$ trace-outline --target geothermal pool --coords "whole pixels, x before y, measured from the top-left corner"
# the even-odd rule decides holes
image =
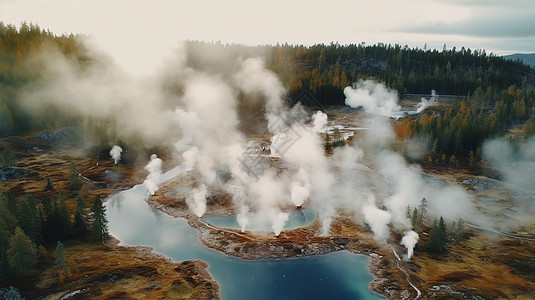
[[[307,208],[289,212],[289,218],[282,230],[290,230],[311,225],[315,219],[315,211],[309,208]],[[247,215],[249,223],[246,229],[247,231],[258,232],[272,232],[271,225],[272,221],[266,218],[262,217],[262,215],[255,213],[249,213]],[[224,228],[240,230],[241,228],[237,220],[236,216],[208,216],[203,218],[206,223],[222,228]]]
[[[285,259],[255,260],[251,261],[229,256],[203,246],[198,240],[196,230],[190,227],[184,219],[171,217],[159,211],[151,209],[146,202],[146,188],[142,185],[138,185],[133,188],[115,195],[106,204],[110,233],[121,241],[121,243],[134,246],[139,245],[152,246],[156,252],[161,253],[177,262],[196,259],[207,262],[211,274],[221,287],[222,299],[380,299],[384,299],[372,293],[366,288],[373,278],[366,269],[370,258],[345,251],[337,252],[324,255]],[[309,212],[304,212],[305,217]]]

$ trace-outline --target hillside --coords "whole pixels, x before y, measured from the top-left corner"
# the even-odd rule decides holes
[[[514,54],[503,56],[504,59],[515,61],[519,60],[523,62],[524,64],[529,65],[534,68],[535,68],[535,53],[527,54],[523,54],[517,53],[519,54]]]

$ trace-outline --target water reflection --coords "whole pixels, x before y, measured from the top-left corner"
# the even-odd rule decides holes
[[[307,208],[289,212],[289,218],[282,230],[290,230],[308,226],[314,222],[315,218],[315,211],[309,208]],[[256,232],[272,232],[272,223],[271,219],[262,216],[256,213],[249,213],[247,215],[249,222],[246,230]],[[241,228],[235,216],[208,216],[204,218],[205,222],[218,227],[240,230]]]

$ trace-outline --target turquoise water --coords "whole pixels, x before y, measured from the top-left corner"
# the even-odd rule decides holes
[[[187,260],[198,259],[209,263],[209,271],[220,286],[223,299],[232,300],[253,299],[257,300],[270,299],[384,299],[368,291],[367,286],[372,279],[366,268],[371,258],[344,251],[324,255],[286,259],[255,260],[251,261],[229,256],[205,247],[199,243],[196,230],[190,227],[183,218],[174,218],[150,208],[146,203],[145,187],[137,186],[132,189],[115,195],[106,204],[110,232],[124,244],[153,246],[156,252],[161,253],[177,262]]]
[[[315,213],[312,209],[307,208],[289,212],[289,218],[282,230],[290,230],[308,226],[314,222],[315,218]],[[235,216],[208,216],[203,218],[205,222],[218,227],[223,228],[235,229],[240,230],[241,228]],[[272,232],[271,223],[255,213],[247,214],[249,221],[246,231],[255,231]]]

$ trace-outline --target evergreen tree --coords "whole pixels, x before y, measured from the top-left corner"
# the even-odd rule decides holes
[[[440,253],[445,252],[446,248],[447,241],[447,237],[446,226],[443,217],[441,216],[439,220],[438,228],[440,245]]]
[[[39,244],[43,242],[42,237],[42,227],[41,220],[38,209],[36,199],[31,195],[27,195],[25,199],[22,203],[20,209],[20,226],[23,231],[27,234],[34,243]]]
[[[425,197],[421,200],[419,207],[418,205],[418,213],[419,211],[417,218],[417,225],[421,225],[425,219],[425,216],[427,212],[427,209],[428,203]]]
[[[457,223],[454,222],[453,227],[452,225],[453,237],[454,241],[458,244],[462,242],[464,234],[464,223],[463,219],[459,219]]]
[[[414,230],[415,229],[416,229],[419,224],[418,220],[419,220],[418,208],[414,208],[411,218],[411,224]]]
[[[33,269],[33,268],[37,262],[37,250],[34,243],[30,239],[23,231],[18,225],[15,230],[15,234],[10,238],[9,243],[9,247],[6,253],[10,268],[17,273],[24,273]]]
[[[98,195],[95,200],[91,209],[92,214],[94,222],[92,231],[95,237],[103,242],[107,239],[108,235],[108,222],[105,211],[106,209],[102,203]]]
[[[65,259],[65,252],[64,245],[60,242],[62,241],[58,241],[57,244],[55,252],[56,260],[57,265],[63,270],[65,277],[69,277],[69,269]]]
[[[69,176],[69,180],[68,189],[71,190],[78,190],[82,188],[83,184],[78,171],[77,170],[75,165],[73,164],[71,164],[71,170]]]
[[[69,237],[71,233],[72,225],[70,216],[65,203],[65,198],[61,193],[57,193],[52,200],[50,204],[45,204],[46,218],[44,229],[44,235],[46,236],[46,240],[51,243],[58,240],[63,240]]]
[[[441,217],[439,222],[435,219],[431,228],[425,247],[428,252],[437,253],[444,253],[446,250],[446,244],[447,240],[446,235],[446,229],[443,218]]]
[[[10,272],[10,270],[7,257],[6,249],[5,245],[7,245],[7,243],[5,244],[0,244],[0,282],[1,282],[7,279]]]
[[[45,191],[49,191],[54,190],[54,187],[50,178],[51,177],[47,177],[47,182],[45,187]]]
[[[425,247],[428,252],[439,253],[440,251],[440,245],[437,220],[435,219],[432,226],[429,234],[427,239]]]
[[[78,195],[76,199],[76,208],[75,212],[73,228],[76,234],[80,235],[84,234],[86,230],[85,215],[85,200],[83,196],[82,195]]]
[[[10,193],[9,192],[6,196],[6,201],[7,207],[10,213],[18,220],[19,218],[18,213],[19,215],[17,199],[14,194]]]
[[[18,222],[17,218],[10,212],[7,206],[7,198],[4,194],[0,192],[0,281],[7,279],[10,272],[9,264],[7,257],[7,252],[9,240],[15,230],[16,226]]]

